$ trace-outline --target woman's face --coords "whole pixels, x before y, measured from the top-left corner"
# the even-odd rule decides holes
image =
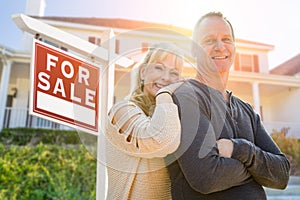
[[[159,89],[173,83],[177,82],[180,78],[181,68],[183,66],[178,66],[178,61],[176,67],[176,56],[172,54],[168,54],[163,60],[159,60],[151,63],[148,63],[147,66],[142,68],[140,74],[142,80],[144,80],[144,93],[149,96],[154,98],[156,94]]]

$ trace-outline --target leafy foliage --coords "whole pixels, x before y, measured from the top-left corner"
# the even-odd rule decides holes
[[[55,144],[59,145],[64,144],[80,144],[81,142],[77,132],[73,130],[59,130],[45,129],[23,128],[14,128],[12,129],[3,129],[0,134],[0,140],[3,144],[10,145],[8,144],[21,145],[37,145],[38,143],[49,144]]]
[[[289,130],[290,129],[285,127],[280,130],[281,131],[273,130],[271,136],[276,143],[279,147],[282,152],[285,153],[290,162],[291,166],[291,175],[300,175],[300,140],[294,137],[287,137],[287,134]]]
[[[53,145],[45,145],[41,143],[36,146],[24,146],[6,145],[0,144],[0,199],[5,200],[26,200],[30,199],[37,200],[53,199],[58,200],[82,200],[95,199],[96,193],[96,160],[88,153],[83,145],[67,145],[63,146]]]

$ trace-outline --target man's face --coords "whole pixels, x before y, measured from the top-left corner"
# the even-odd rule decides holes
[[[229,72],[230,68],[233,63],[235,54],[235,45],[230,26],[225,20],[220,17],[216,16],[211,16],[206,18],[199,24],[198,31],[198,44],[205,50],[209,57],[213,60],[217,67],[220,73]]]

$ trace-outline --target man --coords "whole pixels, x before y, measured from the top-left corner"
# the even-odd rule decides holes
[[[284,189],[288,183],[290,166],[287,159],[270,137],[264,128],[259,117],[253,110],[251,106],[233,95],[226,88],[230,68],[233,63],[235,54],[235,45],[233,29],[229,21],[225,19],[221,13],[212,12],[205,15],[199,20],[194,29],[193,38],[196,44],[193,45],[193,53],[198,60],[198,70],[196,78],[185,82],[180,88],[175,91],[173,98],[178,107],[181,120],[182,132],[181,144],[175,153],[166,158],[166,163],[170,159],[177,159],[168,168],[172,183],[172,199],[220,199],[241,200],[267,199],[263,186],[280,189]],[[205,59],[203,49],[208,56],[211,63],[215,65],[216,69],[207,66],[199,65],[199,59]],[[213,72],[220,76],[219,80],[216,75],[208,77]],[[204,69],[206,67],[211,70]]]

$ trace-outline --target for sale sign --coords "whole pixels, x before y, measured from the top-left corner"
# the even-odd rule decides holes
[[[33,47],[33,53],[31,67],[31,114],[41,117],[76,128],[79,128],[85,131],[97,134],[98,130],[99,108],[99,102],[100,68],[97,66],[67,52],[36,40],[34,40]]]

